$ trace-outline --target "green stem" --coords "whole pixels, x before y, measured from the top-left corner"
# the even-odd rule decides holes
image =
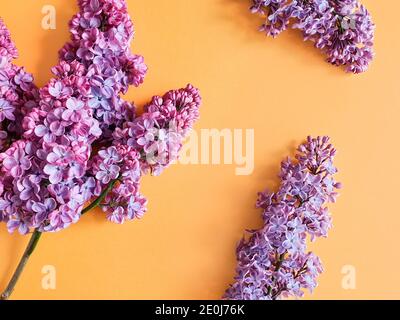
[[[118,178],[112,181],[111,181],[107,188],[102,192],[98,198],[87,207],[86,208],[82,210],[81,215],[83,215],[100,205],[104,200],[105,199],[109,192],[111,192],[115,185],[119,180]]]
[[[39,241],[42,234],[42,233],[36,230],[33,234],[23,255],[7,287],[0,297],[0,300],[7,300],[11,295],[14,290],[15,286],[19,279],[31,255],[34,251]]]
[[[35,230],[15,271],[7,287],[1,295],[0,300],[6,300],[10,297],[13,292],[16,285],[30,257],[35,250],[40,239],[42,235],[41,231]],[[109,185],[100,195],[96,200],[92,202],[89,206],[82,210],[81,215],[83,215],[100,205],[105,199],[109,192],[111,192],[115,185],[120,179],[112,180]]]

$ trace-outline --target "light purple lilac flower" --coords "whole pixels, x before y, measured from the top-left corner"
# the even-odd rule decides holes
[[[328,137],[310,138],[299,147],[295,160],[288,159],[282,163],[280,177],[281,183],[277,192],[268,191],[260,193],[256,206],[261,209],[264,225],[261,229],[250,231],[248,236],[241,241],[237,248],[237,257],[238,263],[235,281],[227,290],[224,295],[224,299],[235,300],[273,300],[291,296],[302,297],[305,290],[313,291],[317,285],[317,277],[323,270],[320,259],[312,253],[307,251],[307,238],[314,240],[319,237],[326,237],[331,226],[331,217],[327,208],[327,204],[335,201],[337,195],[336,190],[342,186],[334,180],[333,176],[337,171],[333,165],[333,161],[336,151],[330,143]]]
[[[116,185],[113,189],[107,196],[104,202],[100,205],[107,214],[107,219],[115,223],[122,223],[127,220],[131,220],[142,217],[146,210],[147,201],[139,192],[140,185],[141,171],[139,160],[140,155],[134,148],[122,144],[109,147],[100,151],[98,156],[95,157],[92,164],[92,169],[96,179],[100,181],[103,189],[106,188],[111,180],[118,181]],[[104,168],[108,169],[107,173]]]
[[[32,204],[32,210],[36,213],[35,217],[36,221],[36,224],[40,224],[45,220],[46,220],[51,213],[56,209],[56,202],[53,198],[49,198],[43,201],[45,202],[43,203],[36,202]]]
[[[367,9],[357,0],[260,0],[253,0],[253,4],[251,8],[251,12],[263,15],[266,19],[260,30],[270,36],[275,37],[292,25],[293,28],[301,30],[303,34],[304,39],[313,41],[316,47],[323,51],[327,56],[330,63],[337,66],[345,66],[347,71],[355,73],[360,73],[366,71],[374,56],[373,47],[375,26]]]
[[[15,114],[14,116],[15,107],[11,105],[11,103],[4,99],[0,99],[0,121],[2,122],[6,119],[13,121],[15,121]]]
[[[23,180],[19,180],[16,187],[18,190],[20,200],[25,201],[29,200],[30,199],[39,199],[38,195],[39,189],[38,183],[40,179],[37,175],[26,176]]]

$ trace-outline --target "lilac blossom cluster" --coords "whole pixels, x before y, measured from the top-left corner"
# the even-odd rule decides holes
[[[198,119],[201,100],[198,90],[189,84],[186,88],[168,92],[163,97],[155,96],[149,104],[145,106],[143,115],[132,119],[128,119],[121,127],[117,127],[113,135],[113,145],[107,148],[103,148],[93,160],[92,173],[101,183],[103,190],[112,181],[118,179],[120,183],[118,187],[108,194],[105,204],[100,206],[107,212],[108,219],[118,223],[142,217],[145,211],[146,201],[139,193],[140,174],[149,172],[154,175],[158,175],[177,158],[183,142],[194,122]]]
[[[53,232],[61,230],[78,221],[87,202],[95,198],[94,204],[101,206],[106,212],[109,220],[118,223],[144,216],[146,201],[139,193],[140,178],[146,172],[145,157],[148,151],[135,135],[138,125],[148,122],[142,118],[154,118],[153,128],[167,124],[158,122],[163,118],[185,129],[184,133],[177,131],[179,136],[173,141],[171,132],[167,138],[154,137],[154,144],[161,148],[161,140],[167,144],[163,147],[178,151],[187,131],[197,118],[200,101],[197,90],[191,87],[168,93],[157,111],[150,107],[159,97],[154,98],[144,116],[138,116],[134,105],[122,99],[120,95],[126,93],[130,85],[138,86],[143,82],[147,69],[143,57],[130,53],[130,46],[134,33],[133,26],[124,0],[78,0],[80,11],[71,21],[70,28],[73,39],[60,50],[60,63],[53,69],[54,77],[40,92],[37,105],[32,107],[22,119],[23,137],[14,142],[0,156],[2,175],[0,179],[0,220],[7,222],[9,232],[17,230],[24,235],[34,229],[40,232]],[[157,167],[158,172],[176,158],[176,154]],[[151,139],[146,131],[145,138]]]
[[[30,112],[30,110],[36,106],[38,97],[38,90],[33,83],[33,77],[22,68],[12,64],[12,60],[16,59],[18,55],[17,49],[11,39],[9,31],[0,18],[0,152],[5,150],[15,141],[21,138],[23,131],[21,123],[24,116]]]
[[[261,26],[261,30],[274,38],[291,25],[294,28],[302,31],[304,39],[313,41],[316,47],[322,50],[327,56],[330,63],[337,66],[345,66],[348,72],[359,73],[366,71],[373,58],[374,25],[367,9],[357,0],[253,0],[253,4],[251,8],[251,12],[261,14],[266,17],[266,22]]]
[[[306,143],[302,144],[298,149],[295,161],[288,159],[282,163],[280,176],[281,182],[279,190],[275,192],[267,191],[259,194],[257,205],[263,212],[264,226],[258,230],[250,231],[249,237],[241,241],[237,249],[238,268],[234,284],[229,287],[224,296],[225,299],[238,300],[273,300],[291,296],[302,297],[305,290],[313,291],[317,284],[317,277],[323,271],[320,259],[312,253],[307,251],[307,239],[314,240],[319,237],[326,237],[331,226],[331,218],[326,205],[336,200],[337,190],[342,186],[334,180],[333,176],[337,171],[333,164],[333,160],[336,151],[330,143],[328,137],[309,138]]]

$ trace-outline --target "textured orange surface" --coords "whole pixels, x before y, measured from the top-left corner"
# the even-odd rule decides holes
[[[160,177],[146,177],[142,192],[150,199],[149,211],[143,220],[119,226],[107,222],[100,211],[87,215],[77,224],[62,232],[44,235],[12,298],[67,299],[91,298],[132,299],[160,298],[171,299],[218,299],[234,276],[235,260],[234,249],[244,230],[260,225],[259,211],[253,209],[257,191],[276,185],[280,161],[293,152],[295,146],[308,135],[328,134],[339,151],[337,162],[344,188],[337,204],[331,206],[335,225],[328,239],[319,240],[313,247],[323,260],[325,269],[318,288],[310,298],[400,298],[400,276],[398,271],[400,234],[399,189],[399,124],[400,114],[399,55],[400,48],[398,15],[400,3],[395,0],[378,1],[364,0],[377,25],[376,40],[376,59],[368,72],[358,76],[350,75],[324,62],[324,57],[309,43],[304,43],[297,32],[287,31],[275,41],[256,31],[261,20],[247,12],[248,0],[128,0],[129,9],[136,26],[136,38],[132,50],[144,55],[150,69],[144,86],[130,91],[128,96],[141,105],[152,96],[191,82],[201,89],[204,99],[201,119],[196,128],[255,129],[255,170],[251,176],[236,176],[233,165],[174,165]],[[20,52],[19,62],[35,75],[38,84],[44,85],[50,77],[50,67],[56,64],[58,50],[68,38],[67,22],[77,9],[73,0],[15,0],[0,2],[1,15],[11,30]],[[0,287],[4,288],[29,238],[7,234],[5,226],[0,226]],[[57,30],[41,29],[42,7],[49,4],[57,8]],[[57,272],[56,290],[43,290],[41,286],[43,265],[53,265]],[[345,264],[356,267],[356,289],[343,290],[341,269]]]

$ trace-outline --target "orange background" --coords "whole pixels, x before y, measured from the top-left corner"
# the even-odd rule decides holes
[[[119,226],[107,222],[100,211],[84,217],[79,223],[62,232],[44,235],[12,298],[67,299],[89,298],[112,299],[218,299],[232,280],[235,267],[234,249],[245,229],[260,226],[259,211],[253,209],[257,191],[276,184],[280,161],[293,152],[295,146],[308,135],[330,134],[339,152],[336,163],[340,170],[338,179],[345,184],[338,203],[331,206],[335,225],[328,239],[319,240],[313,247],[324,263],[325,271],[314,294],[307,298],[389,298],[400,298],[400,277],[398,269],[400,257],[399,169],[399,130],[400,108],[399,63],[399,29],[398,15],[400,4],[397,0],[364,0],[376,23],[376,59],[368,72],[358,76],[350,75],[324,62],[324,57],[309,43],[304,43],[297,32],[289,30],[274,40],[256,31],[262,20],[248,13],[248,0],[128,0],[129,10],[136,25],[136,39],[133,45],[134,52],[144,55],[150,69],[144,86],[130,91],[128,96],[142,106],[151,96],[191,82],[201,89],[204,100],[201,119],[196,128],[255,129],[255,172],[249,176],[235,176],[234,165],[174,165],[161,176],[145,178],[143,192],[150,200],[149,211],[143,220]],[[56,64],[58,50],[69,37],[67,23],[76,10],[75,1],[67,0],[1,1],[0,12],[12,33],[20,52],[18,63],[34,74],[39,85],[45,84],[50,77],[50,67]],[[4,223],[0,228],[0,288],[4,287],[16,265],[28,239],[18,235],[8,235]],[[42,270],[43,265],[55,265],[57,272],[57,289],[46,291],[41,288]],[[57,8],[57,30],[41,29],[42,7],[49,4]],[[341,267],[352,264],[357,270],[357,286],[355,290],[343,290]]]

